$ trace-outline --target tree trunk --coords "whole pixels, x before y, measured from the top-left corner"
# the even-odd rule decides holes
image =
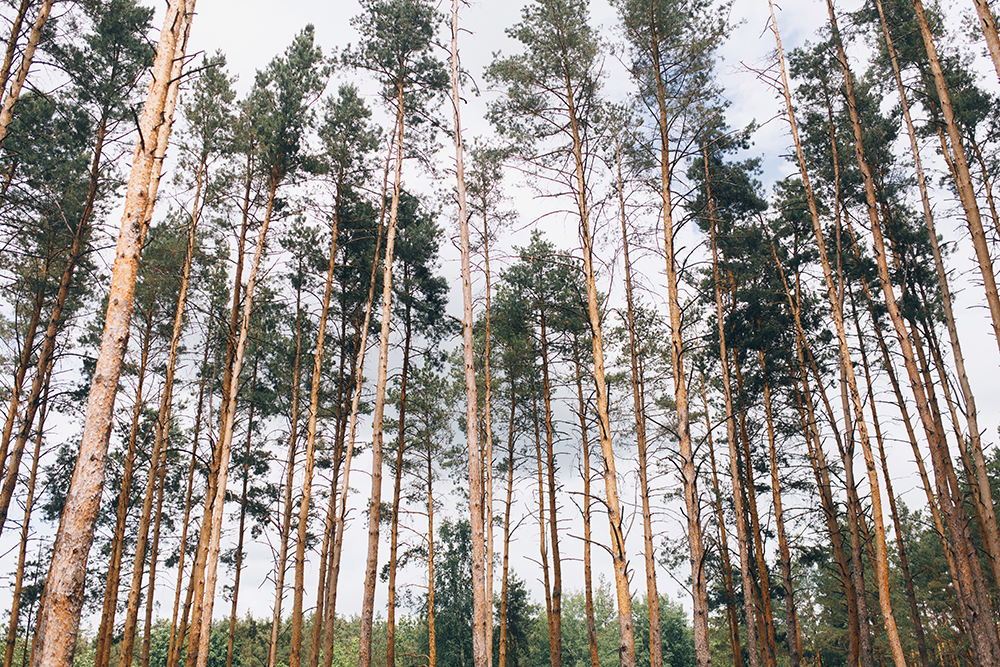
[[[379,540],[383,454],[383,423],[388,364],[388,354],[391,318],[392,290],[392,268],[397,227],[403,155],[404,121],[404,91],[402,81],[397,86],[396,155],[392,197],[386,234],[386,246],[383,275],[382,314],[375,400],[373,409],[372,470],[371,496],[368,513],[368,550],[366,560],[364,591],[360,619],[359,648],[359,667],[370,667]]]
[[[625,273],[626,317],[633,400],[633,405],[638,455],[638,468],[642,509],[645,571],[649,629],[649,658],[651,667],[662,667],[663,661],[659,600],[656,579],[655,549],[653,539],[648,472],[644,393],[644,380],[641,372],[636,327],[632,280],[632,269],[630,260],[621,161],[621,148],[616,137],[615,150],[619,212],[623,247],[623,257]],[[698,575],[692,574],[695,585],[692,589],[693,596],[698,593]],[[700,570],[700,557],[696,568],[692,559],[693,573]],[[682,385],[682,381],[675,384],[675,396]],[[688,425],[688,448],[690,448],[690,429]],[[698,602],[694,600],[694,607],[698,609]],[[675,378],[678,369],[674,367]]]
[[[982,448],[975,398],[966,372],[965,363],[954,315],[951,293],[936,231],[914,126],[895,50],[880,0],[875,0],[901,100],[902,108],[913,158],[925,221],[939,284],[943,308],[957,374],[963,398],[969,436],[976,465],[976,481],[979,487],[981,503],[980,512],[986,519],[986,530],[983,536],[991,554],[991,563],[994,579],[1000,583],[1000,528],[997,524]],[[974,0],[978,9],[981,5],[989,13],[984,0]]]
[[[144,405],[143,398],[143,390],[150,349],[152,341],[155,310],[151,308],[147,315],[144,329],[141,333],[141,349],[135,400],[127,446],[127,450],[116,512],[116,523],[113,535],[111,553],[106,580],[101,620],[98,632],[95,654],[95,667],[106,667],[110,661],[111,646],[113,642],[115,613],[117,608],[121,567],[125,542],[125,534],[127,514],[131,499],[132,479],[137,447],[137,437],[140,419]]]
[[[250,396],[246,424],[245,458],[242,468],[242,490],[241,495],[236,550],[234,567],[235,573],[232,591],[232,598],[227,641],[226,667],[232,667],[238,607],[239,593],[243,563],[243,552],[245,533],[246,511],[249,482],[250,457],[253,431],[253,422],[255,403],[253,397],[256,388],[257,366],[259,357],[255,357],[251,381],[248,392]]]
[[[565,76],[566,97],[568,104],[567,114],[570,124],[575,175],[574,189],[578,207],[587,293],[587,314],[590,327],[594,361],[594,374],[597,396],[597,413],[603,462],[609,525],[611,536],[611,552],[614,570],[620,636],[618,651],[622,667],[635,667],[635,651],[628,567],[625,545],[624,525],[618,490],[610,421],[608,391],[605,374],[601,320],[593,259],[593,240],[591,236],[590,217],[582,139],[574,101],[572,83],[567,72]]]
[[[178,629],[178,621],[181,593],[183,589],[183,578],[192,503],[194,476],[198,461],[198,451],[202,422],[209,351],[214,347],[210,344],[214,337],[206,334],[200,370],[201,374],[193,436],[191,447],[191,455],[188,472],[181,537],[179,544],[179,552],[173,610],[171,623],[166,667],[176,667],[179,657],[180,649],[186,630],[186,623],[191,601],[192,586],[187,587],[189,592],[185,602],[182,621]],[[214,319],[210,317],[206,333],[213,330]],[[192,570],[192,582],[195,576]],[[214,363],[212,377],[214,376]]]
[[[747,414],[746,397],[738,350],[733,350],[733,369],[737,382],[739,414],[740,440],[742,444],[743,469],[741,478],[743,489],[746,494],[746,513],[749,523],[751,543],[747,546],[753,551],[757,567],[757,588],[759,595],[757,602],[760,606],[760,613],[758,617],[758,628],[764,662],[767,667],[776,667],[776,638],[771,600],[770,579],[765,558],[762,529],[759,517],[754,470],[746,421]]]
[[[791,667],[799,667],[801,663],[802,644],[794,596],[794,588],[792,578],[792,562],[785,527],[784,514],[781,496],[781,489],[770,385],[769,381],[765,380],[764,391],[764,402],[769,446],[772,494],[775,517],[775,523],[779,544],[779,560],[782,574],[786,611],[786,630],[789,654],[789,663]],[[764,351],[759,351],[761,369],[766,378]]]
[[[498,667],[507,667],[508,642],[507,631],[507,616],[511,527],[510,522],[514,480],[515,452],[515,423],[517,402],[516,397],[516,381],[513,362],[508,368],[508,375],[510,387],[510,406],[508,426],[507,459],[507,482],[506,501],[504,507],[504,521],[502,574],[499,616]],[[585,532],[590,528],[585,522]],[[585,572],[589,561],[585,560]],[[585,479],[585,485],[589,485],[589,480]],[[428,470],[428,479],[430,479],[430,470]]]
[[[736,597],[733,579],[724,514],[713,440],[713,428],[707,394],[707,378],[701,373],[702,396],[706,425],[706,438],[709,448],[709,458],[712,470],[713,488],[713,501],[719,532],[719,555],[722,562],[723,581],[726,592],[727,619],[730,644],[734,667],[742,667],[743,663],[741,641],[738,616],[735,603]],[[714,215],[710,223],[714,226]]]
[[[581,368],[579,357],[578,342],[574,336],[573,345],[574,367],[577,390],[579,419],[580,423],[583,470],[583,526],[585,613],[591,667],[600,667],[599,651],[594,610],[592,575],[591,500],[592,496],[591,485],[590,449],[586,415],[586,403],[584,399]]]
[[[282,518],[279,533],[279,553],[275,570],[275,594],[272,617],[267,667],[275,667],[278,641],[282,619],[281,612],[284,595],[289,536],[291,525],[296,452],[298,436],[300,371],[302,347],[302,323],[301,288],[296,289],[296,340],[292,374],[291,405],[288,452],[286,462],[286,468]],[[293,613],[293,625],[295,621]]]
[[[485,521],[491,518],[484,515],[485,493],[491,489],[488,470],[492,465],[491,458],[481,461],[477,414],[478,402],[474,360],[473,313],[470,253],[460,106],[461,100],[458,45],[459,23],[459,0],[452,0],[451,48],[450,57],[452,104],[455,129],[455,149],[463,299],[463,340],[468,452],[471,541],[472,545],[472,587],[473,605],[472,634],[473,662],[478,667],[491,667],[492,661],[491,631],[492,627],[490,584],[487,580],[487,553]],[[561,667],[561,655],[553,654],[552,667]],[[556,550],[556,585],[559,581],[558,554]],[[487,454],[491,456],[491,441],[488,441]],[[489,420],[489,403],[485,408]],[[554,514],[552,528],[555,535]],[[559,622],[556,615],[556,628]]]
[[[32,0],[21,0],[17,13],[12,21],[3,63],[0,69],[0,96],[6,89],[18,43],[21,37],[21,32],[24,20],[26,16]]]
[[[288,667],[299,667],[301,660],[303,600],[304,590],[305,550],[315,462],[315,447],[317,432],[319,405],[319,395],[324,355],[326,330],[332,291],[339,226],[340,189],[338,189],[325,286],[316,345],[310,391],[310,402],[307,432],[305,469],[300,503],[296,546],[295,579],[292,618],[291,647]],[[315,618],[313,623],[318,623],[319,619]]]
[[[551,401],[551,390],[549,368],[546,304],[542,304],[540,312],[540,346],[542,365],[542,391],[545,429],[548,506],[548,514],[547,521],[550,533],[552,564],[552,573],[550,593],[551,607],[547,618],[549,635],[550,663],[553,667],[561,667],[562,663],[562,596],[561,559],[559,550],[558,521],[556,492],[554,445],[554,428]],[[539,493],[543,492],[539,486]]]
[[[169,4],[153,68],[153,77],[140,122],[140,140],[136,147],[125,202],[123,221],[113,270],[106,324],[90,393],[80,451],[57,536],[39,614],[32,663],[33,667],[70,667],[77,637],[88,554],[100,501],[113,407],[132,310],[135,282],[147,218],[153,204],[151,188],[155,163],[161,162],[166,149],[180,77],[172,76],[181,66],[195,0],[172,0]]]
[[[710,223],[710,239],[712,254],[713,286],[715,299],[723,392],[725,401],[727,434],[730,462],[730,474],[732,482],[732,494],[736,518],[737,536],[740,558],[740,566],[746,618],[746,626],[749,662],[751,667],[759,667],[758,641],[756,625],[756,611],[751,602],[753,598],[753,588],[749,565],[748,543],[745,524],[743,520],[744,512],[742,494],[739,490],[739,468],[737,451],[736,416],[732,398],[728,356],[725,333],[725,312],[723,302],[715,222],[713,218]]]
[[[988,4],[987,0],[973,0],[987,44],[989,52],[998,75],[1000,78],[1000,38],[998,35],[996,21]]]
[[[950,140],[956,185],[965,214],[975,250],[991,315],[994,334],[1000,347],[1000,300],[998,296],[993,265],[983,228],[980,213],[970,172],[946,83],[923,7],[922,0],[912,0],[916,13],[929,63],[934,80],[941,111]]]
[[[10,623],[6,640],[4,660],[3,667],[12,667],[18,633],[21,593],[23,589],[25,568],[31,515],[34,503],[38,469],[42,442],[44,438],[44,428],[48,402],[49,377],[46,379],[42,405],[37,427],[31,471],[29,476],[22,525],[17,567],[12,595],[10,615]],[[22,665],[26,663],[22,659]]]
[[[406,393],[409,371],[412,334],[412,318],[410,301],[408,297],[405,304],[403,355],[399,398],[397,448],[395,468],[393,502],[391,520],[390,554],[388,570],[387,625],[387,652],[386,661],[387,667],[395,667],[396,662],[395,647],[396,622],[395,618],[396,596],[396,582],[398,559],[399,517],[401,501],[401,484],[405,462],[405,449],[406,433],[405,429],[406,407]],[[408,267],[404,267],[404,285],[406,284]]]
[[[159,477],[157,485],[157,506],[153,526],[153,538],[150,548],[149,582],[147,590],[141,663],[141,667],[149,667],[150,662],[151,640],[156,579],[156,568],[159,555],[159,541],[161,530],[162,513],[166,475],[166,463],[162,461],[159,470]]]
[[[0,87],[0,92],[3,96],[2,105],[0,105],[0,145],[1,147],[13,117],[14,108],[33,62],[34,55],[41,38],[42,32],[51,12],[55,0],[43,0],[28,38],[17,73],[8,90]],[[16,38],[16,34],[12,31],[11,36],[12,40]],[[144,136],[156,136],[152,132]]]
[[[218,455],[214,462],[217,466],[217,475],[211,500],[210,511],[206,513],[206,519],[211,518],[211,523],[206,521],[202,528],[202,532],[208,531],[207,551],[205,559],[204,583],[201,603],[202,611],[198,629],[199,637],[197,646],[196,667],[206,667],[208,658],[212,615],[213,610],[228,471],[230,459],[240,374],[244,360],[257,277],[265,246],[267,231],[271,220],[279,177],[273,170],[268,179],[268,195],[265,215],[258,233],[258,239],[247,282],[239,337],[235,347],[229,383],[221,410],[220,432],[217,447]]]

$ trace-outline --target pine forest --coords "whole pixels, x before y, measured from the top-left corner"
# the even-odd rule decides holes
[[[1000,667],[1000,294],[1000,38],[989,0],[517,0],[346,0],[324,3],[152,0],[2,0],[0,13],[0,353],[0,633],[4,667]]]

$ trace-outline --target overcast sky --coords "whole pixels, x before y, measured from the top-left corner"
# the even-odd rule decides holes
[[[358,3],[345,0],[310,2],[299,0],[201,0],[192,31],[190,52],[225,52],[231,72],[240,76],[239,91],[244,94],[253,81],[254,73],[283,50],[306,24],[314,23],[319,44],[328,55],[358,40],[349,20],[359,12]],[[783,110],[774,92],[751,72],[770,66],[775,41],[767,28],[768,12],[766,0],[734,0],[732,18],[737,27],[721,50],[724,59],[717,68],[730,105],[729,123],[736,128],[755,120],[763,126],[755,136],[753,154],[763,156],[765,185],[792,172],[793,166],[784,159],[790,144],[785,122],[772,119]],[[505,2],[475,2],[461,14],[463,25],[471,34],[461,35],[462,64],[483,87],[481,72],[496,51],[511,52],[517,47],[503,31],[518,20],[523,2]],[[244,579],[240,613],[262,618],[269,615],[274,588],[265,579],[273,564],[269,548],[251,548]],[[778,16],[786,50],[803,44],[826,20],[826,5],[816,0],[787,0]],[[972,341],[970,347],[990,353],[989,364],[973,365],[975,389],[985,398],[997,395],[996,348],[989,340],[981,310],[963,317],[964,332]],[[362,527],[355,521],[356,542],[346,550],[338,610],[348,614],[359,611],[363,573]],[[463,112],[467,140],[490,132],[483,115],[491,91],[483,91],[482,99],[471,96]],[[602,0],[592,4],[592,23],[602,27],[605,40],[613,44],[619,41],[614,10]],[[605,86],[610,97],[622,99],[630,86],[614,56],[608,56]],[[690,607],[682,588],[661,573],[661,582],[670,596]],[[630,548],[633,568],[641,568],[641,530],[636,526]],[[899,453],[900,492],[914,488],[904,454]],[[568,589],[579,588],[582,584],[574,563],[565,568]],[[457,274],[457,255],[445,244],[445,273]],[[525,537],[521,559],[537,553],[536,533]],[[531,208],[541,205],[520,197],[516,202],[526,220],[532,219]],[[672,516],[663,523],[676,539],[681,533],[680,517]],[[567,245],[576,243],[574,225],[562,226]],[[997,430],[995,410],[984,420],[992,437]],[[352,78],[349,72],[336,72],[329,91],[335,90],[336,82]],[[354,487],[367,488],[368,476],[356,474]],[[610,563],[597,562],[594,569],[611,576]],[[228,613],[229,605],[220,600],[216,606],[218,617]],[[961,252],[954,260],[961,270],[969,267]],[[966,303],[959,294],[959,305],[981,302],[974,292]],[[856,8],[857,0],[839,6],[844,11]],[[972,2],[963,2],[957,8],[967,14]],[[384,605],[384,592],[380,587],[377,605]],[[525,577],[531,582],[530,565],[524,564]],[[158,613],[169,614],[168,603]],[[535,602],[542,600],[535,585]],[[313,589],[306,602],[312,604]],[[575,511],[567,504],[567,515]],[[911,503],[920,504],[915,494]]]

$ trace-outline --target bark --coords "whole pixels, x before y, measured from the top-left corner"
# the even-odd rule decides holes
[[[3,99],[0,105],[0,145],[1,147],[13,117],[14,108],[33,62],[34,54],[41,39],[42,33],[51,12],[55,0],[43,0],[31,30],[21,58],[20,64],[9,89],[0,88],[0,94],[3,94]],[[13,31],[10,39],[15,39],[16,35]]]
[[[663,661],[659,601],[656,579],[655,549],[653,539],[648,472],[646,427],[645,418],[644,381],[641,371],[635,319],[635,311],[632,282],[632,268],[629,255],[628,234],[625,211],[624,188],[621,165],[621,150],[616,138],[616,159],[618,199],[623,248],[623,256],[625,273],[626,315],[635,425],[638,455],[638,468],[642,509],[645,573],[648,611],[650,667],[662,667]],[[698,576],[694,576],[695,585],[692,589],[693,596],[698,593]],[[690,450],[690,430],[688,426],[687,446]],[[675,388],[679,388],[684,384],[675,382]],[[675,378],[678,369],[674,367]],[[699,608],[696,600],[694,608]]]
[[[466,197],[460,104],[461,100],[458,42],[459,26],[459,0],[452,0],[451,49],[450,55],[451,97],[455,130],[455,148],[460,246],[462,267],[464,372],[467,403],[466,407],[468,451],[473,604],[472,632],[473,662],[478,667],[490,667],[492,662],[491,630],[492,626],[491,597],[487,597],[491,585],[487,580],[487,539],[484,521],[491,518],[484,514],[485,493],[491,490],[488,480],[490,473],[483,470],[492,468],[491,458],[481,461],[477,415],[478,401],[474,360],[473,313],[468,217]],[[561,667],[561,656],[553,652],[553,667]],[[557,579],[558,586],[558,557],[555,551]],[[491,456],[491,440],[486,453]],[[552,528],[555,535],[554,514]],[[485,408],[488,416],[489,403]]]
[[[426,441],[427,461],[427,507],[428,525],[427,541],[428,555],[427,559],[428,567],[428,607],[427,618],[429,643],[428,662],[428,667],[436,667],[436,646],[435,605],[434,536],[434,508],[433,485],[433,460],[432,443],[429,434]]]
[[[740,477],[737,451],[736,418],[732,397],[728,355],[725,333],[725,313],[722,296],[722,290],[716,234],[716,226],[713,218],[710,225],[710,240],[712,252],[713,285],[716,309],[721,367],[721,376],[725,401],[727,434],[730,462],[730,474],[733,486],[732,493],[736,517],[737,537],[739,550],[742,587],[745,603],[746,626],[749,662],[751,667],[760,667],[756,619],[757,611],[750,602],[753,598],[753,586],[749,568],[749,557],[742,495],[739,491],[738,481]]]
[[[270,225],[279,177],[273,169],[268,179],[268,194],[265,215],[258,233],[258,240],[248,277],[243,305],[242,321],[230,371],[227,371],[231,377],[221,410],[220,432],[215,462],[217,470],[209,511],[202,529],[203,533],[208,531],[207,549],[205,560],[200,623],[197,628],[199,634],[196,667],[206,667],[216,584],[224,506],[239,386],[239,379],[244,360],[257,277],[265,247],[267,231]]]
[[[392,292],[392,268],[397,227],[403,155],[404,121],[404,83],[400,81],[397,87],[397,112],[395,132],[396,156],[394,171],[393,191],[386,234],[386,248],[383,273],[382,311],[378,367],[373,410],[372,463],[371,496],[368,513],[368,549],[366,559],[364,591],[360,619],[359,648],[359,667],[370,667],[379,540],[383,454],[383,428],[385,397],[388,368],[388,354],[391,318]]]
[[[498,667],[507,667],[508,642],[507,635],[507,614],[511,529],[511,510],[513,494],[515,458],[515,425],[517,401],[516,382],[513,362],[508,368],[508,375],[510,387],[510,402],[508,428],[507,453],[507,482],[506,501],[504,507],[504,523],[501,589],[499,615]],[[590,561],[585,560],[585,573]],[[589,480],[585,477],[585,484],[589,484]],[[585,532],[589,527],[585,522]],[[430,470],[428,470],[428,479],[430,479]]]
[[[117,507],[115,531],[113,535],[111,556],[107,574],[101,621],[98,632],[95,660],[95,667],[105,667],[109,664],[111,648],[113,641],[115,615],[117,608],[121,566],[125,541],[125,533],[127,514],[131,499],[132,479],[137,447],[137,436],[143,405],[143,391],[145,376],[153,333],[155,310],[151,308],[147,315],[144,329],[141,334],[141,350],[135,399],[125,461]]]
[[[578,346],[575,336],[573,346],[575,376],[576,380],[581,437],[583,472],[583,516],[585,613],[591,667],[600,667],[599,651],[595,618],[592,576],[591,500],[592,496],[591,485],[590,449],[586,413],[586,404],[584,399]]]
[[[975,192],[959,129],[957,125],[949,93],[921,0],[912,0],[917,17],[929,64],[933,77],[940,107],[951,145],[951,153],[957,190],[963,207],[979,266],[990,311],[994,334],[1000,347],[1000,300],[998,296],[992,260],[986,240]]]
[[[736,597],[733,579],[724,514],[713,440],[713,428],[707,394],[707,379],[702,372],[701,380],[703,405],[706,423],[706,437],[709,448],[709,458],[712,470],[713,488],[713,501],[719,532],[719,553],[722,563],[723,582],[726,594],[727,621],[730,644],[734,667],[742,667],[743,660],[738,616],[735,603]],[[714,227],[714,215],[711,221]]]
[[[407,294],[404,319],[404,338],[403,357],[400,384],[397,445],[394,480],[393,505],[391,519],[390,554],[388,576],[387,619],[387,654],[386,661],[388,667],[395,667],[395,631],[396,581],[398,557],[399,518],[401,499],[401,485],[405,461],[405,447],[406,391],[409,372],[412,335],[412,321],[410,300]]]
[[[325,347],[326,329],[332,292],[339,225],[339,217],[335,212],[328,262],[327,273],[314,358],[310,390],[310,403],[308,417],[305,467],[298,519],[298,529],[296,545],[295,578],[292,618],[291,649],[289,660],[289,667],[299,667],[301,660],[303,600],[304,588],[305,550],[315,462],[315,447],[318,427],[319,395]],[[340,195],[339,189],[335,210],[339,211]]]
[[[770,461],[772,495],[775,518],[775,523],[779,545],[779,557],[786,610],[786,628],[789,656],[790,667],[800,667],[802,654],[802,643],[794,595],[794,588],[791,569],[791,557],[785,528],[784,513],[781,495],[781,486],[774,423],[770,382],[765,379],[764,392],[764,401],[768,438]],[[766,374],[764,353],[760,350],[759,355],[762,373]]]
[[[292,373],[291,406],[288,452],[287,456],[282,517],[279,532],[279,553],[275,570],[275,594],[272,617],[267,667],[274,667],[276,663],[278,642],[282,619],[281,612],[285,589],[284,583],[287,566],[288,547],[293,505],[293,490],[295,471],[295,460],[298,441],[300,367],[302,348],[302,322],[301,289],[296,290],[296,342]],[[292,623],[296,622],[293,614]]]
[[[27,15],[31,0],[21,0],[17,12],[12,21],[3,63],[0,67],[0,94],[6,90],[18,43],[22,35],[21,34],[23,23]]]
[[[18,561],[12,594],[10,614],[10,622],[6,639],[3,667],[12,667],[18,632],[21,596],[24,583],[24,574],[27,555],[27,549],[30,532],[30,521],[35,498],[35,490],[42,442],[44,438],[44,428],[47,408],[50,376],[45,381],[44,397],[36,431],[35,444],[28,482],[18,555]],[[26,627],[30,627],[30,620]],[[23,659],[21,664],[26,664]]]
[[[147,219],[155,198],[153,172],[165,154],[170,128],[179,80],[173,75],[182,62],[195,0],[172,0],[168,8],[153,68],[153,78],[139,125],[140,138],[133,156],[133,165],[126,194],[123,220],[113,269],[106,324],[89,397],[81,446],[56,539],[39,615],[32,661],[33,667],[70,667],[78,631],[87,559],[100,501],[114,401],[132,310],[136,276]]]
[[[593,240],[591,236],[590,215],[580,123],[575,107],[572,83],[568,71],[565,75],[567,111],[570,126],[574,167],[574,188],[579,214],[587,297],[587,313],[590,329],[594,363],[594,374],[597,396],[596,405],[603,462],[608,515],[611,538],[611,552],[614,571],[620,637],[618,650],[621,667],[635,667],[635,649],[623,518],[618,490],[610,420],[608,391],[605,374],[601,320],[593,259]]]
[[[878,10],[899,93],[915,168],[924,216],[940,289],[943,310],[952,350],[952,354],[965,408],[966,421],[976,467],[976,482],[979,486],[980,512],[986,519],[983,537],[990,551],[992,572],[995,581],[1000,581],[1000,530],[998,526],[983,454],[975,397],[966,371],[964,357],[955,319],[950,288],[938,240],[915,130],[895,50],[880,0],[875,1]],[[975,0],[977,8],[981,5],[985,6],[985,0]]]
[[[990,55],[998,75],[1000,78],[1000,38],[998,35],[997,27],[995,18],[988,4],[987,0],[973,0],[980,22],[980,26],[985,37]]]
[[[548,498],[548,515],[547,520],[551,545],[552,576],[549,591],[551,605],[547,617],[549,639],[550,659],[552,667],[562,667],[562,604],[562,591],[561,562],[559,547],[554,448],[554,428],[551,401],[551,389],[549,369],[546,305],[542,303],[540,313],[540,346],[542,365],[542,391],[545,429],[547,486]],[[542,495],[541,478],[539,491],[541,503]]]

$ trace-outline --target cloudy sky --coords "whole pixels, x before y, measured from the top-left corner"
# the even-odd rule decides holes
[[[193,28],[190,51],[211,53],[219,49],[227,55],[231,72],[240,76],[239,91],[244,94],[253,81],[254,73],[282,51],[306,24],[314,23],[319,44],[329,55],[358,40],[349,20],[361,10],[355,1],[309,2],[301,0],[201,0]],[[720,50],[723,58],[717,69],[730,103],[729,116],[731,126],[740,127],[754,120],[762,126],[754,137],[753,154],[764,157],[763,179],[766,185],[792,172],[792,165],[785,160],[790,141],[784,121],[774,119],[783,109],[775,93],[753,73],[771,65],[775,41],[768,28],[767,0],[734,0],[732,8],[733,33]],[[481,74],[495,52],[511,53],[517,46],[503,31],[518,20],[523,1],[505,2],[475,2],[463,11],[462,22],[470,34],[461,35],[462,63],[476,82],[485,87]],[[250,613],[258,618],[269,616],[273,590],[266,578],[273,564],[269,548],[249,548],[250,558],[244,575],[240,614]],[[786,50],[803,44],[826,20],[826,4],[815,0],[786,0],[778,16]],[[981,309],[963,314],[963,323],[973,349],[985,350],[991,361],[975,369],[974,385],[984,398],[1000,392],[995,371],[996,346],[990,342]],[[363,548],[359,547],[346,550],[339,609],[348,614],[359,611],[363,568]],[[490,132],[484,117],[487,102],[496,94],[484,89],[480,97],[469,95],[463,114],[467,141]],[[592,23],[600,26],[609,45],[619,42],[614,11],[605,0],[592,2]],[[624,98],[629,86],[620,64],[611,55],[607,56],[605,86],[609,97]],[[921,504],[909,476],[908,455],[899,450],[899,488],[914,505]],[[539,217],[545,208],[523,192],[515,200],[525,222]],[[661,581],[672,598],[688,604],[682,586],[661,574]],[[632,566],[641,568],[641,531],[638,526],[632,532]],[[457,253],[445,243],[444,272],[457,276]],[[554,231],[565,236],[565,245],[575,244],[575,226],[569,221]],[[671,516],[662,525],[676,538],[681,534],[680,516]],[[566,566],[567,589],[579,588],[582,584],[574,571],[581,568]],[[526,559],[538,550],[534,541],[525,537],[518,559]],[[952,18],[971,10],[971,2],[960,2],[950,10]],[[962,272],[970,267],[961,249],[953,262]],[[333,91],[337,82],[353,78],[350,72],[336,72],[329,88]],[[991,436],[996,433],[996,413],[984,420]],[[356,488],[368,487],[367,476],[359,474],[354,478]],[[594,569],[611,575],[610,563],[597,562]],[[228,604],[220,600],[216,607],[220,616],[228,612]],[[854,10],[859,0],[839,5],[841,11]],[[943,234],[954,233],[954,224],[941,222]],[[965,302],[959,294],[959,305],[979,302],[974,292]],[[159,614],[170,613],[165,598]],[[384,605],[384,591],[380,590],[377,605]],[[354,527],[360,541],[362,528],[357,521]],[[532,581],[526,564],[524,578]]]

